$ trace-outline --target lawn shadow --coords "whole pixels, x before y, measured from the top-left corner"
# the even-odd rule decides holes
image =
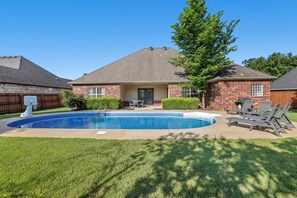
[[[233,141],[222,139],[207,139],[205,140],[160,140],[157,142],[149,142],[146,146],[149,153],[158,156],[158,160],[153,165],[153,173],[150,175],[143,175],[135,182],[133,187],[125,197],[146,197],[150,196],[159,197],[244,197],[248,196],[257,197],[281,197],[296,196],[297,182],[297,139],[291,139],[282,143],[274,142],[269,146],[262,145],[258,143],[248,142],[244,140]],[[185,134],[181,134],[181,138],[175,135],[173,139],[183,139]],[[286,146],[288,144],[293,146]]]
[[[122,160],[116,160],[116,159],[111,163],[107,165],[106,169],[110,170],[108,171],[104,170],[105,174],[106,175],[102,177],[106,179],[104,179],[97,182],[99,183],[94,183],[92,188],[88,190],[88,192],[81,196],[79,197],[83,198],[90,197],[95,197],[99,196],[102,197],[106,196],[106,193],[113,190],[113,185],[109,183],[112,182],[117,182],[118,179],[120,179],[130,172],[137,168],[139,166],[143,165],[143,161],[146,154],[144,151],[137,151],[129,156],[129,160],[124,161]],[[114,185],[118,185],[120,184],[115,183]],[[116,168],[118,167],[122,167],[120,169]],[[118,165],[122,163],[122,166]],[[118,169],[115,172],[114,169]]]
[[[181,132],[179,133],[169,133],[165,135],[160,136],[159,140],[182,140],[205,139],[223,139],[226,137],[222,136],[217,136],[213,135],[211,136],[207,134],[201,135],[196,133],[190,132]]]

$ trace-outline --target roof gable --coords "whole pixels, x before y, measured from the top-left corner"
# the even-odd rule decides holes
[[[220,72],[215,75],[215,78],[212,79],[207,82],[211,82],[228,80],[270,80],[276,78],[272,76],[271,75],[263,73],[259,71],[239,65],[235,64],[232,64],[228,67],[227,67]]]
[[[183,69],[176,67],[169,62],[171,57],[177,57],[179,52],[171,48],[145,48],[110,64],[100,68],[75,80],[70,83],[73,84],[92,84],[125,83],[168,83],[172,82],[178,83],[187,81]]]
[[[285,74],[273,82],[272,82],[271,86],[271,90],[297,90],[297,67],[295,67],[295,68]]]
[[[60,78],[46,70],[34,63],[23,57],[19,56],[15,57],[15,56],[4,57],[0,58],[0,82],[4,83],[19,84],[37,86],[51,87],[62,88],[71,88],[71,86],[67,83],[71,80]]]

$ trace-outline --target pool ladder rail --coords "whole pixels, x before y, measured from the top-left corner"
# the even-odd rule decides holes
[[[106,112],[100,111],[98,111],[97,114],[98,117],[102,118],[106,118],[107,112],[105,111]]]
[[[97,109],[93,108],[93,110],[97,110],[97,112],[107,112],[107,109],[105,105],[103,108],[98,107]]]

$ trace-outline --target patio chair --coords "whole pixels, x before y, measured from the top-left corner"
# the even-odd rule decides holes
[[[267,128],[272,128],[274,132],[275,135],[280,136],[280,132],[284,132],[283,131],[280,124],[275,117],[276,113],[278,112],[280,108],[280,104],[276,104],[278,105],[275,105],[271,112],[269,114],[261,116],[256,116],[236,117],[230,117],[226,119],[229,120],[228,126],[230,127],[232,124],[236,124],[241,123],[250,125],[249,131],[250,130],[251,132],[255,125],[256,126]]]
[[[139,100],[138,103],[138,107],[144,107],[144,100]]]
[[[135,99],[133,100],[132,101],[134,105],[134,107],[138,107],[137,108],[139,107],[138,101],[140,100]]]
[[[251,107],[252,107],[253,101],[251,100],[246,100],[243,105],[242,108],[237,110],[238,113],[241,114],[245,114],[250,111]]]
[[[288,129],[295,128],[296,128],[289,118],[286,115],[286,114],[290,108],[291,104],[289,101],[278,114],[275,115],[277,116],[275,116],[278,121],[283,124],[284,124],[284,127]]]
[[[134,108],[135,106],[135,105],[134,101],[130,100],[129,101],[129,107]]]
[[[262,116],[266,114],[270,114],[269,113],[271,106],[272,102],[270,101],[263,101],[260,106],[259,109],[255,109],[251,108],[248,110],[251,110],[244,113],[246,114],[241,115],[244,117],[253,115],[258,116]]]

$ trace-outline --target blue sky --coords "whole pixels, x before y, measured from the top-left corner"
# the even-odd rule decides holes
[[[167,46],[176,48],[171,40],[172,30],[170,26],[176,22],[180,13],[186,5],[184,0],[72,0],[52,0],[48,1],[32,0],[1,0],[0,11],[1,24],[0,29],[0,55],[21,55],[31,60],[46,69],[61,77],[75,79],[83,75],[140,49],[151,46],[158,47]],[[221,10],[225,10],[224,20],[241,19],[234,33],[237,38],[238,51],[229,55],[230,59],[240,64],[243,60],[254,57],[266,56],[276,51],[284,53],[291,52],[297,55],[297,0],[292,0],[220,0],[206,0],[210,12],[215,13]]]

